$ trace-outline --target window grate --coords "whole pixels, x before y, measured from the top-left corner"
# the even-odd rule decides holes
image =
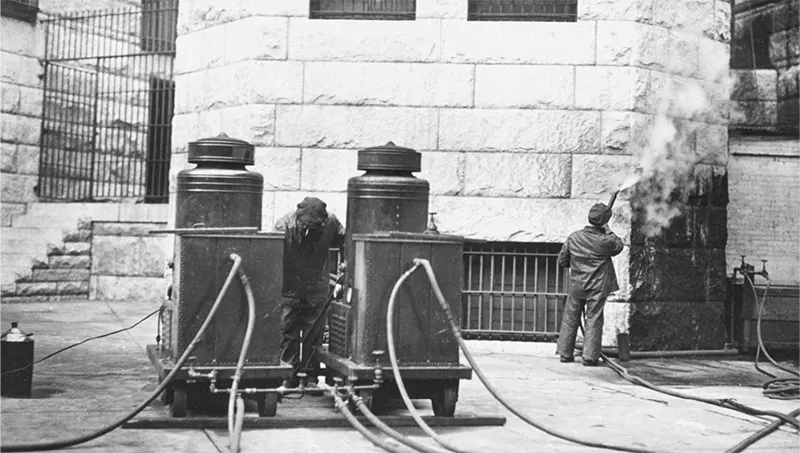
[[[577,0],[469,0],[468,7],[468,21],[539,21],[562,22],[577,22]]]
[[[567,274],[557,266],[557,258],[562,244],[538,243],[489,242],[485,243],[466,243],[464,250],[464,288],[462,292],[462,328],[466,338],[530,340],[554,340],[557,336],[567,295]]]
[[[310,0],[310,19],[317,19],[375,20],[415,20],[416,0]]]

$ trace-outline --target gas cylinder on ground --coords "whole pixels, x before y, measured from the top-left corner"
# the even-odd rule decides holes
[[[4,396],[30,396],[32,389],[34,342],[30,334],[23,333],[18,327],[18,322],[11,322],[11,329],[2,334],[0,338],[0,368],[2,375],[0,382],[0,393]]]
[[[386,231],[421,233],[426,230],[428,214],[429,184],[425,179],[416,178],[412,173],[421,171],[421,154],[412,149],[398,146],[389,141],[386,145],[364,149],[358,152],[358,169],[366,172],[362,175],[350,178],[348,182],[348,192],[346,234],[346,246],[348,270],[352,270],[354,251],[352,244],[352,235]],[[347,283],[353,283],[348,276]]]
[[[189,143],[188,150],[188,162],[197,164],[197,168],[179,171],[177,178],[175,228],[205,227],[209,228],[232,227],[261,227],[262,214],[263,176],[259,173],[247,170],[246,166],[254,164],[254,146],[245,141],[231,138],[223,133],[216,137],[205,138]]]

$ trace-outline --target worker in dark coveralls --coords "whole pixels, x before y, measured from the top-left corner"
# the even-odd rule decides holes
[[[562,248],[558,257],[558,265],[570,269],[570,289],[563,316],[557,347],[561,362],[568,363],[574,361],[574,351],[577,333],[582,313],[585,313],[584,344],[582,355],[584,366],[597,366],[600,353],[604,320],[604,307],[608,294],[619,289],[617,279],[611,257],[618,255],[623,249],[623,241],[606,226],[612,214],[605,204],[597,203],[590,209],[588,217],[589,225],[569,235]]]
[[[323,318],[326,304],[330,289],[330,274],[329,251],[330,247],[341,247],[344,242],[344,227],[333,214],[328,214],[324,201],[314,197],[307,197],[297,205],[296,211],[289,212],[278,220],[275,225],[276,230],[285,231],[283,272],[280,359],[294,367],[295,374],[303,368],[308,368],[308,388],[316,387],[319,370],[319,361],[309,361],[310,355],[320,344],[326,321],[322,319],[314,325],[318,318]],[[288,379],[283,382],[284,387],[292,388],[297,386],[297,379]],[[301,364],[300,349],[302,343],[303,355]]]

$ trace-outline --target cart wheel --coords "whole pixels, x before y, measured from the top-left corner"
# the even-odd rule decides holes
[[[182,418],[186,416],[187,410],[187,399],[188,401],[187,389],[184,387],[173,387],[173,398],[171,407],[170,412],[172,417]]]
[[[258,397],[257,401],[258,405],[258,410],[259,416],[266,417],[273,417],[276,415],[278,402],[279,402],[279,395],[276,393],[264,393]]]
[[[434,395],[431,399],[433,411],[435,416],[439,416],[452,417],[454,414],[458,397],[458,380],[446,381],[438,388],[434,391]]]

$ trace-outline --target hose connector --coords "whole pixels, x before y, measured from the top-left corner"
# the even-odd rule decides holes
[[[373,381],[376,387],[379,387],[383,382],[383,369],[381,361],[382,356],[386,353],[382,350],[374,350],[372,353],[375,358],[376,362],[374,370],[374,376]]]

